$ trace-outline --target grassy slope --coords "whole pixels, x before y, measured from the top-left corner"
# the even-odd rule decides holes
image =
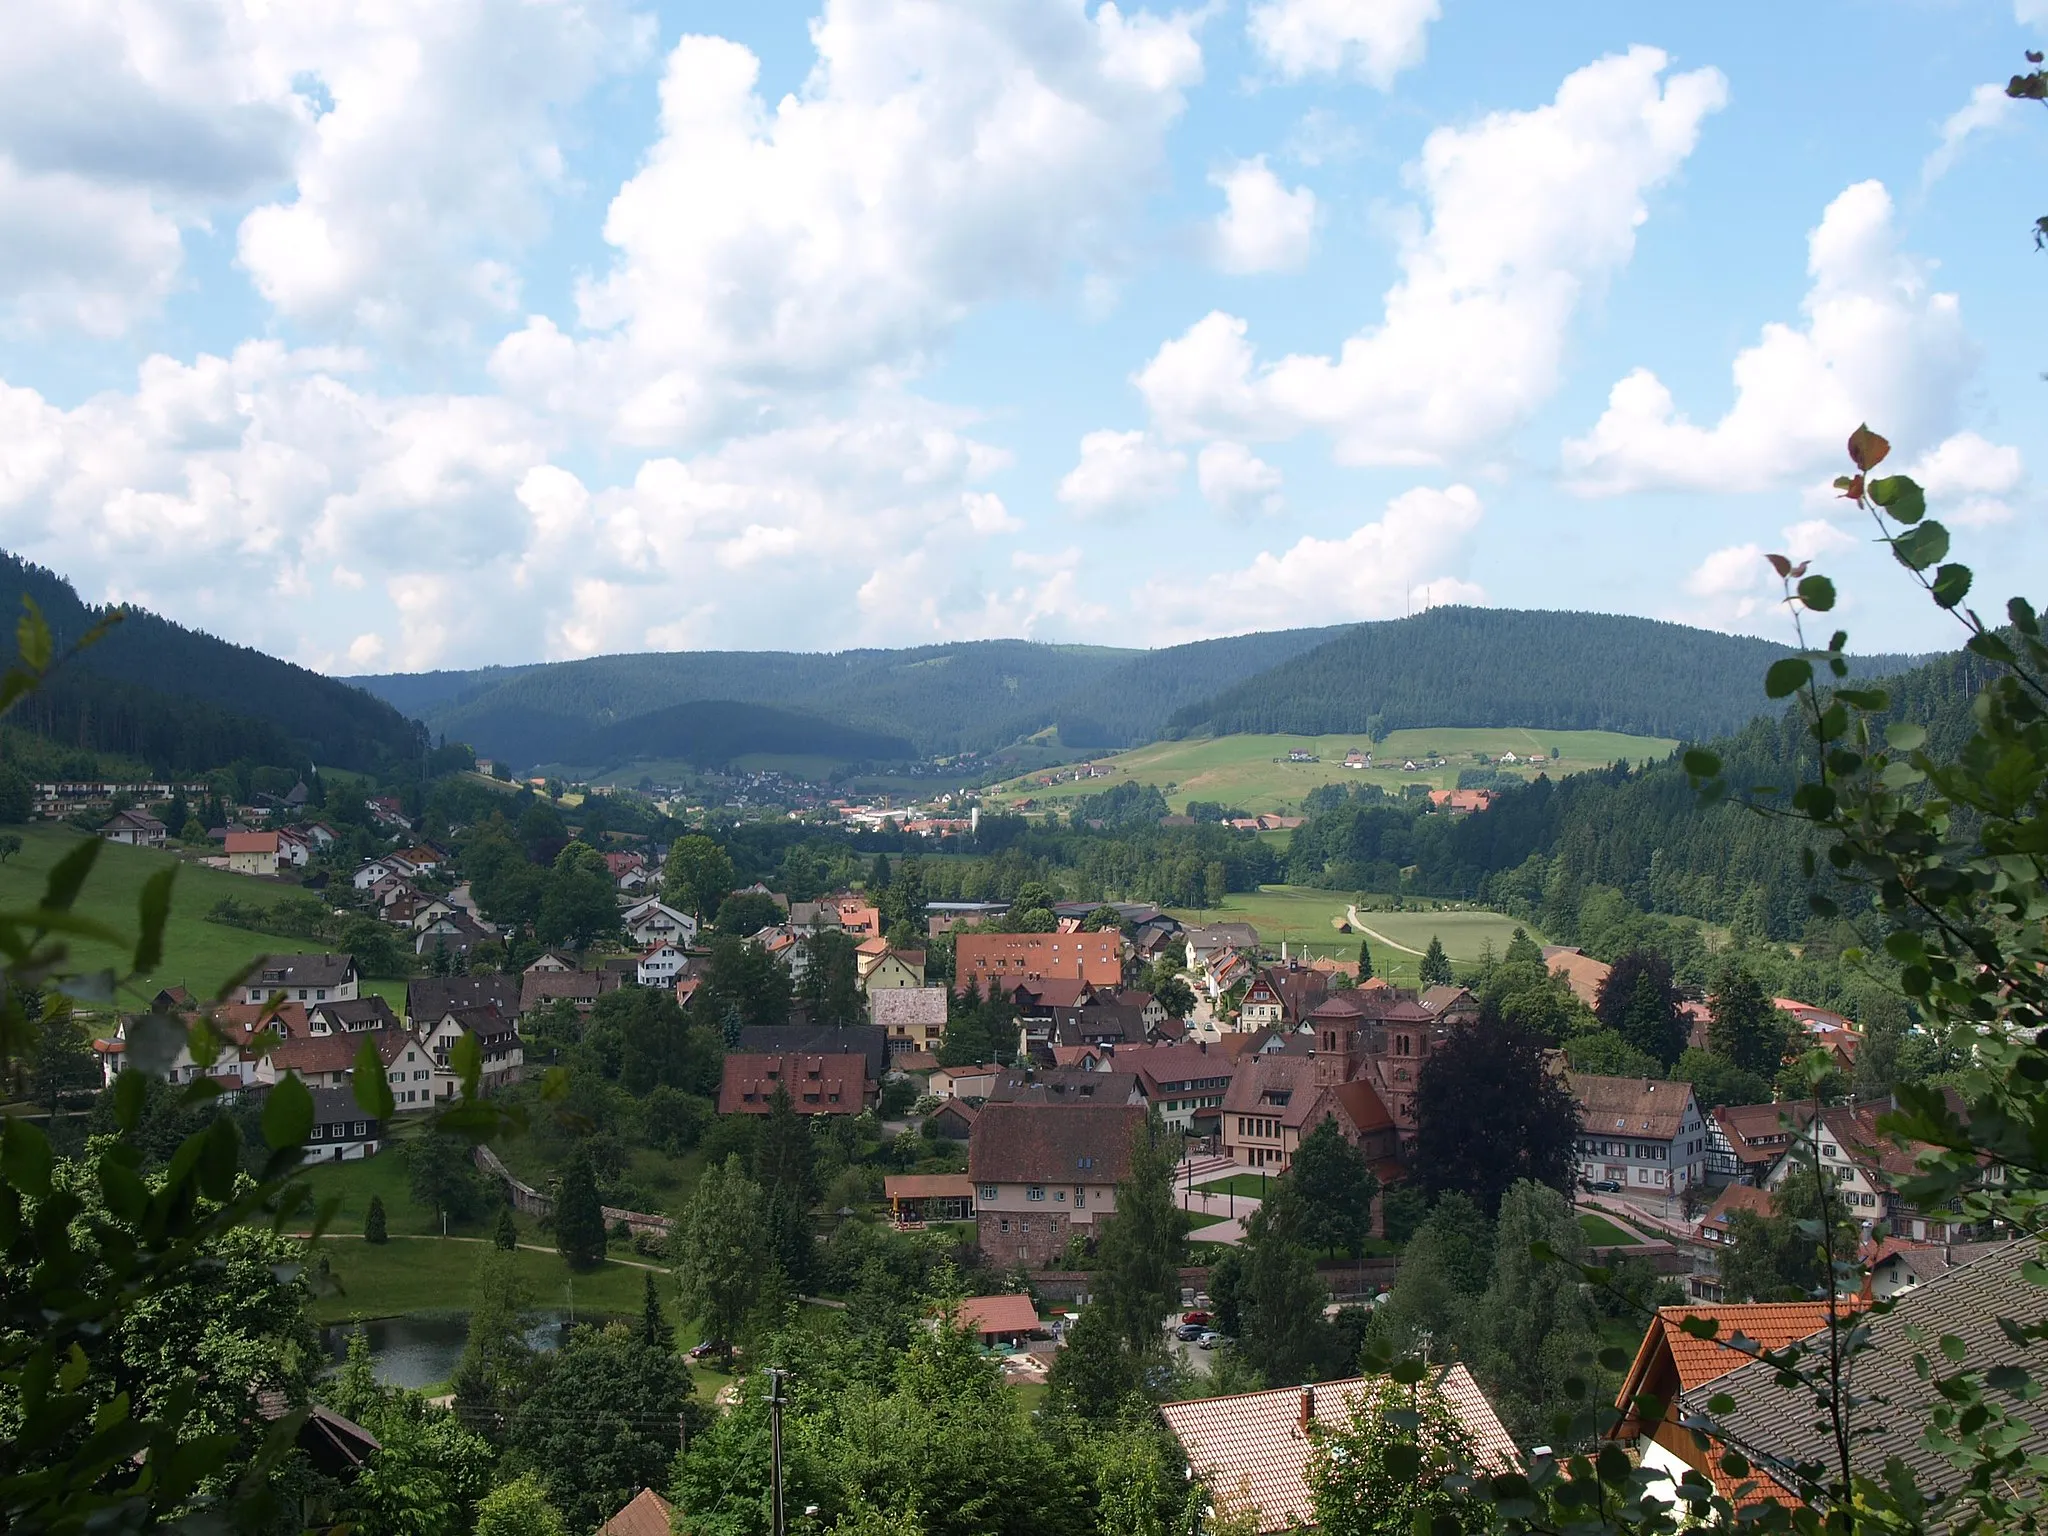
[[[1634,1232],[1617,1225],[1597,1213],[1583,1212],[1578,1217],[1579,1224],[1589,1244],[1599,1247],[1640,1244],[1644,1239]]]
[[[1269,885],[1256,892],[1230,894],[1220,908],[1174,911],[1184,923],[1203,924],[1229,919],[1248,921],[1258,930],[1262,943],[1275,949],[1285,939],[1291,955],[1304,948],[1314,955],[1355,960],[1361,937],[1371,944],[1376,974],[1412,986],[1418,979],[1419,954],[1403,953],[1394,943],[1420,953],[1432,935],[1440,937],[1452,962],[1462,965],[1477,963],[1488,940],[1499,954],[1520,925],[1540,944],[1543,936],[1499,913],[1444,903],[1441,910],[1391,911],[1382,897],[1359,904],[1362,921],[1394,944],[1384,943],[1361,934],[1343,935],[1336,930],[1355,894],[1299,886]]]
[[[1046,787],[1033,784],[1029,774],[989,792],[1005,803],[1029,797],[1044,805],[1111,788],[1126,777],[1160,786],[1176,811],[1192,800],[1220,801],[1255,813],[1298,809],[1307,791],[1328,782],[1372,782],[1397,794],[1403,785],[1421,783],[1433,787],[1455,787],[1459,769],[1477,766],[1471,754],[1536,753],[1543,759],[1525,775],[1543,771],[1555,776],[1605,765],[1618,758],[1662,758],[1676,745],[1673,741],[1605,732],[1450,728],[1394,732],[1377,744],[1361,736],[1306,737],[1249,735],[1161,742],[1095,760],[1110,776]],[[1448,757],[1447,767],[1433,772],[1403,773],[1398,764],[1405,757],[1426,755],[1432,748]],[[1362,771],[1344,769],[1343,758],[1351,749],[1367,749],[1394,766]],[[1322,761],[1295,765],[1285,760],[1292,749],[1308,749]],[[1546,755],[1554,746],[1561,754],[1554,762]]]

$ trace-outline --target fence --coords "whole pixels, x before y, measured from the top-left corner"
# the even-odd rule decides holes
[[[474,1152],[474,1159],[478,1167],[489,1176],[503,1182],[514,1209],[538,1219],[552,1218],[554,1197],[517,1179],[489,1147],[479,1145]],[[608,1229],[623,1220],[635,1236],[650,1233],[665,1237],[671,1232],[672,1221],[664,1216],[608,1207],[602,1207],[603,1220]]]

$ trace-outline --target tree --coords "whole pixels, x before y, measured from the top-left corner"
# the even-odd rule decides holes
[[[1435,1382],[1427,1380],[1407,1385],[1379,1375],[1347,1395],[1352,1410],[1345,1416],[1318,1414],[1318,1429],[1310,1440],[1308,1481],[1320,1536],[1403,1536],[1435,1528],[1438,1521],[1451,1530],[1464,1528],[1458,1517],[1463,1499],[1448,1486],[1474,1455],[1473,1440]]]
[[[707,1168],[671,1237],[670,1254],[679,1287],[679,1304],[684,1315],[702,1323],[705,1339],[726,1344],[737,1338],[761,1290],[766,1264],[762,1190],[746,1176],[736,1154],[721,1167]]]
[[[786,1196],[800,1211],[807,1210],[817,1197],[817,1182],[812,1137],[805,1119],[796,1112],[786,1089],[778,1082],[769,1102],[769,1112],[762,1120],[754,1151],[754,1179],[766,1194]]]
[[[384,1245],[388,1240],[386,1212],[380,1195],[372,1194],[366,1213],[363,1232],[364,1240],[373,1245]]]
[[[1586,1243],[1567,1197],[1551,1187],[1523,1179],[1507,1190],[1499,1208],[1491,1282],[1471,1315],[1470,1340],[1474,1369],[1506,1420],[1519,1434],[1536,1434],[1552,1410],[1564,1403],[1565,1383],[1580,1372],[1579,1357],[1597,1349],[1597,1320],[1577,1267],[1584,1261]],[[1534,1257],[1540,1243],[1563,1262]]]
[[[1313,1251],[1361,1257],[1370,1232],[1372,1205],[1380,1186],[1361,1150],[1343,1138],[1334,1118],[1325,1117],[1298,1146],[1288,1172],[1282,1177],[1278,1198],[1293,1202],[1298,1240]]]
[[[1134,1354],[1140,1354],[1158,1343],[1161,1324],[1180,1296],[1179,1258],[1189,1220],[1174,1198],[1173,1181],[1177,1148],[1155,1111],[1135,1131],[1127,1176],[1118,1184],[1115,1211],[1101,1227],[1093,1286],[1112,1328]]]
[[[712,941],[704,982],[696,1003],[708,1017],[722,1018],[729,1007],[736,1010],[742,1027],[785,1024],[792,992],[789,971],[764,949],[743,939],[721,936]]]
[[[507,1205],[501,1207],[494,1231],[493,1242],[498,1251],[513,1252],[517,1248],[518,1234],[511,1206]]]
[[[1779,1012],[1759,982],[1739,960],[1731,958],[1722,968],[1709,999],[1710,1043],[1714,1051],[1734,1066],[1765,1080],[1775,1077],[1786,1056],[1790,1035],[1787,1016]]]
[[[28,821],[33,812],[33,787],[24,773],[11,762],[0,763],[0,824],[19,824]]]
[[[412,958],[408,949],[399,943],[397,933],[391,926],[374,917],[357,915],[343,921],[336,945],[353,956],[362,975],[374,979],[396,979],[406,977],[411,970]]]
[[[667,1353],[674,1351],[674,1334],[665,1314],[659,1294],[654,1273],[651,1269],[645,1273],[641,1329],[641,1343],[649,1349]]]
[[[606,1235],[601,1204],[589,1155],[580,1145],[571,1154],[562,1171],[554,1212],[558,1251],[573,1269],[593,1269],[603,1262],[606,1250]]]
[[[9,860],[21,852],[23,844],[20,834],[0,834],[0,865],[4,865]]]
[[[564,847],[548,872],[535,925],[536,936],[545,944],[582,948],[619,930],[619,914],[612,877],[601,853],[583,842],[573,842]]]
[[[450,1222],[463,1223],[482,1213],[488,1193],[467,1141],[451,1134],[431,1132],[404,1144],[404,1157],[410,1195],[415,1204],[445,1214]]]
[[[1315,1379],[1332,1367],[1333,1332],[1322,1314],[1329,1294],[1317,1276],[1309,1250],[1295,1237],[1285,1205],[1264,1204],[1247,1222],[1241,1264],[1231,1277],[1233,1309],[1239,1317],[1238,1349],[1268,1384],[1284,1384]],[[1221,1302],[1217,1278],[1212,1270],[1211,1294]]]
[[[1142,1394],[1142,1364],[1150,1354],[1165,1354],[1157,1336],[1147,1342],[1147,1353],[1136,1352],[1103,1302],[1098,1298],[1085,1304],[1054,1356],[1047,1383],[1049,1394],[1062,1410],[1098,1424],[1115,1420],[1133,1394]]]
[[[746,892],[727,895],[718,903],[712,925],[716,932],[737,937],[750,937],[764,928],[778,925],[783,919],[782,909],[772,896],[761,892]]]
[[[1597,993],[1595,1011],[1603,1025],[1668,1069],[1685,1048],[1689,1025],[1679,1009],[1679,999],[1673,984],[1670,962],[1659,950],[1637,949],[1623,954],[1614,964]]]
[[[662,895],[665,903],[696,916],[701,923],[711,923],[724,899],[737,883],[737,873],[725,850],[707,835],[695,834],[675,840],[663,866]]]
[[[492,1452],[487,1442],[464,1427],[452,1413],[429,1406],[419,1393],[406,1393],[392,1401],[367,1425],[381,1442],[339,1501],[347,1524],[358,1530],[405,1536],[431,1536],[468,1527],[474,1509],[489,1487]]]
[[[1681,1056],[1673,1072],[1673,1080],[1691,1083],[1700,1107],[1703,1111],[1730,1104],[1753,1104],[1769,1102],[1772,1089],[1768,1081],[1731,1063],[1715,1052],[1689,1048]]]
[[[515,1254],[492,1245],[480,1250],[472,1281],[466,1343],[452,1378],[456,1400],[469,1422],[501,1432],[507,1413],[527,1387],[533,1364],[533,1351],[526,1338],[534,1298],[523,1277]]]
[[[1361,985],[1375,976],[1369,942],[1361,938],[1357,962],[1357,981]]]
[[[1611,1029],[1601,1028],[1571,1037],[1565,1044],[1566,1057],[1573,1070],[1598,1076],[1655,1078],[1663,1075],[1664,1065]]]
[[[1197,1003],[1194,992],[1184,977],[1174,974],[1163,978],[1154,988],[1153,995],[1169,1018],[1183,1020],[1193,1013]]]
[[[560,1513],[548,1499],[545,1485],[536,1473],[528,1472],[493,1489],[477,1504],[474,1536],[568,1536],[567,1528]]]
[[[861,987],[856,942],[842,930],[828,927],[802,940],[805,953],[804,975],[796,990],[798,998],[809,1005],[813,1022],[824,1026],[839,1027],[867,1023],[867,1001]]]
[[[1568,1190],[1576,1163],[1579,1115],[1567,1089],[1545,1066],[1539,1040],[1503,1021],[1490,1005],[1483,1005],[1479,1020],[1455,1032],[1432,1052],[1419,1074],[1416,1099],[1417,1136],[1414,1160],[1423,1188],[1435,1197],[1452,1190],[1470,1195],[1490,1216],[1509,1187],[1522,1178]]]
[[[664,1483],[692,1403],[693,1385],[687,1367],[671,1353],[647,1348],[630,1325],[616,1324],[604,1328],[576,1327],[558,1353],[542,1358],[535,1386],[516,1412],[510,1437],[513,1451],[539,1471],[550,1498],[573,1529],[592,1530],[645,1487]]]
[[[1424,988],[1451,985],[1454,979],[1451,964],[1438,936],[1433,934],[1419,964],[1419,978]]]
[[[1835,1253],[1854,1254],[1858,1248],[1856,1230],[1839,1198],[1809,1164],[1794,1169],[1771,1195],[1771,1212],[1766,1217],[1745,1209],[1730,1214],[1729,1243],[1719,1258],[1723,1290],[1732,1299],[1746,1301],[1807,1300],[1829,1288],[1829,1263],[1823,1251],[1820,1223],[1825,1215],[1833,1220]],[[1802,1154],[1811,1158],[1811,1136],[1801,1139]]]

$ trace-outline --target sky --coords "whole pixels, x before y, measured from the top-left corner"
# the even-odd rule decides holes
[[[1789,638],[1769,552],[1833,574],[1853,650],[1928,650],[1960,638],[1828,487],[1863,420],[1923,482],[1991,606],[2042,587],[2048,263],[2030,228],[2048,209],[2048,113],[2001,90],[2048,33],[2048,0],[1813,0],[1692,7],[1417,0],[1222,0],[1178,11],[1083,0],[833,0],[637,5],[624,0],[82,0],[21,10],[0,53],[0,544],[70,577],[90,601],[127,601],[333,674],[467,667],[649,649],[836,649],[1003,636],[1128,645],[1391,616],[1442,603],[1621,612]]]

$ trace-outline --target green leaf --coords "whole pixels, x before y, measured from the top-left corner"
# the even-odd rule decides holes
[[[353,1063],[352,1084],[357,1103],[376,1119],[388,1121],[394,1114],[395,1100],[387,1079],[385,1066],[373,1039],[364,1038]]]
[[[179,867],[173,864],[150,876],[145,882],[138,900],[140,931],[134,958],[134,971],[147,975],[160,963],[163,953],[163,935],[169,913],[173,886]]]
[[[1811,663],[1803,657],[1787,657],[1773,663],[1766,672],[1765,687],[1767,698],[1778,699],[1789,697],[1812,680],[1813,673]]]
[[[1427,1364],[1423,1359],[1411,1357],[1401,1360],[1394,1365],[1389,1373],[1392,1380],[1401,1385],[1417,1385],[1427,1376]]]
[[[1398,1483],[1411,1482],[1419,1476],[1421,1469],[1421,1456],[1418,1447],[1410,1443],[1396,1441],[1385,1446],[1382,1455],[1383,1465],[1388,1476]]]
[[[1887,725],[1885,732],[1886,743],[1893,749],[1903,752],[1910,752],[1923,747],[1927,739],[1926,728],[1913,722],[1899,721]]]
[[[1686,750],[1682,759],[1684,770],[1690,777],[1703,779],[1716,777],[1722,772],[1722,761],[1716,753],[1702,748],[1695,748]]]
[[[34,1199],[40,1200],[49,1194],[53,1159],[49,1142],[41,1131],[14,1117],[8,1117],[0,1131],[0,1174],[9,1186]]]
[[[1868,488],[1871,500],[1883,509],[1893,520],[1906,525],[1916,524],[1925,516],[1926,508],[1924,493],[1917,483],[1905,476],[1892,476],[1872,482]]]
[[[465,1032],[452,1045],[449,1052],[451,1068],[462,1085],[463,1097],[475,1098],[482,1065],[481,1048],[473,1034]]]
[[[1796,590],[1800,600],[1807,609],[1816,612],[1828,612],[1836,605],[1836,593],[1834,585],[1829,578],[1816,574],[1805,577],[1800,581]]]
[[[42,906],[55,911],[67,911],[73,904],[103,845],[98,837],[83,839],[51,868],[47,880]]]
[[[17,626],[17,647],[22,663],[36,673],[44,672],[49,666],[53,649],[51,633],[38,605],[33,598],[25,595],[22,600],[23,612]]]
[[[2032,605],[2022,597],[2014,597],[2008,600],[2008,616],[2011,623],[2021,634],[2031,637],[2038,637],[2041,632],[2040,622]]]
[[[232,1196],[239,1168],[240,1138],[234,1118],[221,1114],[205,1131],[197,1165],[198,1179],[201,1193],[211,1200],[224,1201]]]
[[[1949,551],[1949,537],[1944,525],[1930,520],[1911,529],[1891,542],[1895,556],[1902,565],[1914,571],[1921,571],[1943,559]]]
[[[1736,1406],[1734,1397],[1724,1392],[1712,1394],[1707,1405],[1709,1414],[1719,1417],[1724,1417],[1733,1413]]]
[[[1997,634],[1986,631],[1971,636],[1964,649],[1988,659],[2008,665],[2016,664],[2017,658],[2009,645]]]
[[[115,1106],[117,1123],[123,1132],[132,1132],[138,1123],[146,1101],[147,1079],[141,1071],[128,1065],[117,1076],[115,1082]]]
[[[1937,605],[1945,609],[1953,609],[1961,603],[1971,589],[1972,575],[1971,569],[1956,562],[1940,565],[1932,584],[1931,593]]]
[[[313,1124],[314,1106],[311,1094],[296,1076],[288,1073],[280,1078],[271,1090],[262,1114],[262,1130],[267,1145],[276,1150],[298,1147],[305,1143]]]
[[[1943,1355],[1953,1362],[1960,1363],[1967,1358],[1968,1350],[1965,1341],[1957,1335],[1945,1334],[1939,1340],[1939,1346]]]

